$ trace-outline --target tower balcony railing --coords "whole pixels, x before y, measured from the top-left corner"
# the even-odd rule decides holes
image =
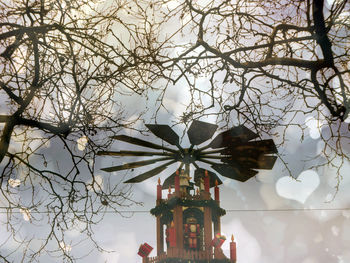
[[[206,251],[190,250],[175,248],[169,248],[167,251],[162,254],[158,256],[145,258],[145,263],[156,263],[160,262],[165,259],[174,258],[188,260],[208,260],[213,259],[213,253],[210,252],[212,251]]]

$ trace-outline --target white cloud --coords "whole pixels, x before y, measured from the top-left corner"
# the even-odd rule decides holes
[[[7,229],[6,224],[3,224],[4,220],[2,220],[2,216],[0,213],[0,240],[1,250],[16,251],[14,250],[18,249],[18,243],[17,243],[10,237],[12,234],[12,233],[7,231]],[[6,216],[7,215],[4,215],[4,219]]]
[[[114,244],[112,249],[116,251],[117,255],[114,253],[113,257],[118,259],[120,258],[124,261],[120,261],[118,260],[116,261],[117,263],[141,261],[139,256],[137,255],[138,247],[136,240],[136,234],[133,232],[120,232],[116,237],[116,241]]]
[[[21,208],[20,211],[20,212],[22,215],[24,220],[26,221],[30,221],[31,217],[31,214],[29,209],[25,208]]]
[[[175,0],[170,0],[172,1],[168,1],[165,5],[166,6],[171,10],[174,9],[180,5],[180,2]]]
[[[313,238],[315,239],[313,239],[315,243],[319,243],[323,241],[324,240],[322,235],[323,234],[319,233]]]
[[[232,233],[235,238],[237,245],[237,262],[254,263],[258,262],[261,257],[261,248],[256,238],[248,232],[248,231],[239,220],[234,220],[227,224],[223,224],[221,229],[225,230],[226,236],[228,237],[226,242],[222,245],[222,249],[228,253],[230,244],[230,237]],[[226,255],[229,256],[229,254]]]
[[[65,253],[67,253],[71,252],[72,248],[72,246],[63,242],[62,240],[59,244],[61,248],[61,249],[65,251]]]
[[[21,183],[22,182],[18,179],[15,179],[11,178],[8,180],[8,184],[12,187],[14,188],[20,185]]]
[[[115,252],[103,252],[101,255],[101,261],[97,261],[102,263],[108,262],[121,263],[120,258],[120,254]]]
[[[333,188],[334,187],[338,184],[338,180],[340,179],[340,184],[346,186],[344,185],[350,184],[350,176],[346,176],[349,174],[350,170],[350,162],[346,160],[342,160],[342,158],[340,157],[336,157],[332,160],[332,164],[325,167],[323,174],[326,176],[327,184]],[[336,167],[340,167],[340,168],[339,172],[342,177],[338,179],[338,168]]]
[[[302,262],[303,263],[318,263],[319,262],[318,259],[310,257],[305,258]]]
[[[87,189],[90,191],[98,191],[103,189],[103,177],[100,175],[96,175],[94,178],[95,182],[94,183],[94,185],[92,185],[92,181],[93,181],[92,179],[87,182]]]
[[[342,213],[343,216],[348,219],[350,218],[350,210],[344,210]]]
[[[307,216],[312,218],[317,221],[323,223],[331,220],[332,219],[336,218],[340,215],[340,211],[334,211],[318,210],[314,210],[316,211],[311,211],[305,214],[307,215]],[[310,209],[313,209],[315,207],[310,207]]]
[[[285,237],[285,233],[287,225],[288,224],[275,218],[271,216],[267,216],[263,218],[264,225],[262,225],[269,237],[268,240],[273,247],[274,244],[278,244],[282,243]],[[274,231],[270,231],[271,229],[271,225],[273,225]]]
[[[302,131],[299,127],[295,126],[288,126],[286,130],[286,150],[287,148],[288,152],[293,153],[297,151],[300,146],[300,143],[297,142],[301,140],[300,139],[302,135]],[[278,134],[282,134],[283,130],[281,129]]]
[[[344,221],[342,226],[341,235],[342,238],[344,243],[346,243],[350,241],[350,225],[348,221]]]
[[[260,194],[268,209],[276,209],[281,207],[285,204],[285,200],[279,196],[276,192],[274,185],[267,184],[263,184],[260,188]]]
[[[23,128],[19,127],[14,128],[13,136],[11,138],[11,142],[9,146],[9,152],[22,152],[24,148],[25,149],[27,153],[32,153],[30,152],[34,151],[42,145],[44,138],[42,132],[38,131],[32,130],[29,132],[25,132]]]
[[[332,234],[335,236],[338,236],[340,231],[339,227],[338,227],[334,225],[334,226],[331,227]]]
[[[310,116],[306,118],[305,121],[306,126],[309,128],[309,134],[311,138],[316,140],[320,138],[321,132],[321,128],[323,124],[324,123],[320,120],[316,120],[314,117],[310,117]]]
[[[78,139],[77,140],[77,144],[78,148],[80,151],[84,151],[86,147],[87,141],[88,143],[88,138],[85,136],[83,136]]]
[[[317,146],[316,155],[317,155],[321,154],[324,149],[325,145],[324,141],[322,140],[321,140],[317,142]]]
[[[307,257],[307,256],[309,253],[308,249],[307,244],[304,239],[301,236],[297,235],[287,248],[287,253],[289,256],[289,257],[293,259]]]

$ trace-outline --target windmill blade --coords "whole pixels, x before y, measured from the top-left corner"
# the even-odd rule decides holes
[[[200,186],[200,180],[205,174],[205,169],[201,168],[197,169],[196,169],[194,173],[194,181],[196,186]],[[222,182],[218,176],[213,172],[209,170],[207,170],[210,180],[210,188],[215,186],[216,185],[215,181],[219,182],[218,183],[218,185],[222,184]]]
[[[261,154],[273,154],[278,152],[275,144],[273,140],[271,139],[267,139],[269,140],[264,140],[247,142],[235,144],[233,144],[228,147],[222,152],[233,153],[238,153],[240,154],[246,152],[252,153],[253,152],[258,152]]]
[[[277,158],[276,156],[268,156],[262,155],[258,158],[253,158],[245,156],[240,156],[236,158],[229,157],[225,157],[221,159],[222,162],[235,165],[236,164],[243,168],[248,169],[246,168],[263,169],[272,169]]]
[[[263,152],[252,149],[247,150],[239,152],[234,149],[226,150],[228,149],[223,149],[222,153],[222,157],[224,158],[228,158],[234,160],[236,160],[241,159],[242,161],[246,158],[251,158],[257,160],[266,154]],[[205,157],[207,156],[202,156]]]
[[[223,156],[221,155],[208,155],[202,154],[204,155],[199,155],[197,158],[201,159],[200,158],[215,159],[223,159]]]
[[[162,157],[164,158],[160,158],[148,160],[135,162],[123,164],[123,165],[116,166],[105,168],[100,169],[107,172],[111,172],[118,171],[128,169],[136,168],[151,164],[161,161],[172,159],[171,157]]]
[[[133,144],[141,146],[155,149],[159,149],[169,151],[174,153],[178,152],[176,150],[166,147],[159,145],[140,139],[132,137],[125,135],[117,135],[112,137],[112,138],[118,140]]]
[[[137,183],[141,182],[158,174],[159,174],[166,169],[167,169],[168,166],[177,161],[173,160],[171,161],[166,163],[148,171],[130,179],[124,182],[125,183]]]
[[[217,135],[208,146],[208,147],[213,148],[218,148],[227,147],[228,145],[237,143],[241,142],[245,142],[249,141],[258,137],[258,135],[243,125],[239,125],[241,126],[234,127],[228,130]]]
[[[166,125],[152,124],[146,124],[146,127],[154,134],[158,137],[167,142],[170,144],[174,145],[179,146],[179,137],[170,126]]]
[[[154,155],[163,156],[169,156],[173,155],[171,153],[159,152],[153,152],[135,151],[101,151],[97,152],[97,155],[101,155],[116,156],[156,156]]]
[[[206,141],[211,138],[214,134],[218,127],[217,125],[196,120],[193,120],[193,121],[190,127],[187,132],[189,140],[192,145],[198,145]]]
[[[244,171],[242,171],[237,168],[231,166],[227,164],[213,164],[211,167],[223,176],[232,179],[237,180],[241,182],[245,182],[246,181],[257,174],[258,172],[254,170],[248,169]]]

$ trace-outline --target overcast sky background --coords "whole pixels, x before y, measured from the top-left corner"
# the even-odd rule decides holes
[[[311,159],[320,153],[324,145],[320,137],[329,135],[329,128],[320,126],[321,120],[312,115],[301,115],[297,117],[300,124],[305,124],[307,128],[304,141],[300,142],[302,131],[294,126],[286,130],[286,143],[278,150],[297,181],[290,177],[281,160],[277,160],[272,171],[261,170],[257,176],[244,183],[220,177],[224,183],[220,188],[221,194],[221,206],[229,212],[222,218],[222,232],[229,238],[233,233],[237,242],[238,262],[247,263],[292,263],[296,262],[305,263],[335,262],[340,263],[350,262],[350,191],[346,190],[350,188],[350,163],[344,163],[340,172],[343,177],[338,191],[335,196],[337,182],[335,169],[327,166],[316,171],[308,168],[325,160],[322,156],[314,160]],[[133,214],[129,219],[111,215],[106,217],[105,223],[99,225],[97,233],[101,240],[109,248],[117,252],[100,257],[100,263],[107,259],[111,262],[142,262],[137,253],[139,245],[146,242],[155,247],[150,256],[155,256],[156,246],[156,227],[155,217],[146,212]],[[163,101],[168,109],[161,108],[156,117],[157,123],[172,125],[184,112],[189,96],[185,83],[179,81],[175,87],[169,87]],[[155,205],[157,177],[153,177],[140,184],[134,184],[134,199],[144,202],[144,207],[137,207],[128,209],[147,211]],[[132,118],[133,114],[138,112],[136,105],[147,105],[149,109],[145,117],[144,123],[154,123],[156,93],[148,93],[149,101],[143,100],[136,96],[123,100]],[[103,167],[110,166],[112,162],[118,164],[124,161],[133,161],[137,158],[124,159],[101,157],[99,165]],[[182,35],[178,34],[173,37],[178,43],[191,42],[191,31]],[[111,149],[143,149],[121,142],[116,142]],[[168,35],[176,30],[178,21],[174,18],[173,24],[169,23],[163,27]],[[158,176],[163,181],[178,167],[174,164]],[[196,82],[200,88],[210,87],[206,77],[197,77]],[[277,137],[272,138],[277,144],[281,142],[282,129],[276,128]],[[142,138],[161,144],[160,139],[151,134]],[[185,128],[183,124],[172,128],[181,136]],[[132,173],[123,174],[128,178],[141,173],[144,169],[140,168]],[[199,119],[203,121],[215,123],[217,119],[213,116]],[[180,143],[184,147],[190,147],[186,134]],[[140,135],[130,130],[125,130],[121,133],[140,137]],[[223,249],[228,257],[229,241],[223,244]],[[239,125],[234,116],[230,120],[229,126]],[[301,108],[304,102],[300,101],[294,107]],[[349,146],[343,145],[348,155],[350,150]],[[143,123],[138,121],[137,127],[144,128]],[[188,18],[184,17],[181,23],[186,23]],[[209,98],[202,103],[211,104]],[[334,165],[341,160],[335,158]],[[348,124],[344,123],[345,132]],[[219,109],[213,108],[212,113]],[[163,191],[164,197],[168,191]],[[208,1],[203,1],[203,6]]]
[[[316,120],[312,115],[299,116],[300,123],[305,123],[308,127],[304,141],[300,143],[301,131],[296,128],[288,128],[286,135],[287,143],[278,149],[292,173],[298,180],[292,179],[279,158],[271,171],[261,170],[257,176],[244,183],[220,177],[224,183],[220,186],[221,196],[221,207],[229,211],[222,218],[222,233],[228,237],[222,248],[228,257],[229,237],[234,234],[237,244],[238,262],[245,263],[324,263],[346,263],[350,261],[350,164],[346,161],[339,172],[344,177],[335,196],[337,181],[335,168],[326,166],[316,171],[308,168],[313,164],[323,162],[322,156],[314,161],[304,162],[320,153],[323,145],[320,135],[329,133],[326,127],[320,128],[316,126]],[[101,254],[95,250],[87,257],[80,261],[87,263],[96,263],[109,262],[120,263],[141,262],[141,258],[137,255],[138,248],[144,241],[154,247],[151,257],[155,255],[156,247],[156,220],[148,211],[155,206],[157,176],[133,186],[133,198],[145,205],[123,208],[125,217],[109,212],[103,220],[93,228],[96,239],[102,247],[115,252]],[[160,109],[156,119],[159,124],[172,124],[183,114],[188,97],[184,83],[180,82],[175,86],[168,90],[164,99],[167,109]],[[149,100],[136,96],[121,98],[131,121],[147,105],[149,109],[143,122],[136,122],[137,128],[145,128],[143,123],[154,123],[155,102],[157,94],[149,93]],[[96,176],[103,178],[108,175],[98,169],[136,160],[138,158],[124,158],[98,157],[96,165]],[[88,242],[76,244],[79,239],[79,231],[73,230],[68,235],[71,240],[72,248],[71,253],[76,256],[83,255],[92,248]],[[160,139],[150,134],[146,137],[129,130],[124,130],[120,133],[135,136],[157,143],[161,143]],[[115,173],[116,178],[130,178],[145,171],[144,167],[133,171]],[[116,141],[110,150],[135,149],[142,150],[143,148]],[[40,227],[34,226],[29,222],[23,222],[22,231],[28,234],[37,232]],[[164,181],[178,166],[173,165],[158,176]],[[59,158],[64,158],[53,143],[47,148]],[[0,243],[5,242],[8,232],[2,227],[0,231]],[[173,129],[181,136],[186,126],[177,124]],[[181,143],[182,147],[189,147],[188,137],[184,136]],[[202,121],[215,123],[216,119],[212,117],[199,119]],[[197,80],[199,85],[206,86],[206,78]],[[61,262],[59,258],[55,259],[49,258],[44,262]],[[229,126],[238,125],[237,120],[232,119]],[[6,221],[6,215],[0,213],[0,221]],[[16,248],[9,242],[4,248],[11,249]],[[349,154],[350,147],[345,145],[346,154]],[[280,137],[274,137],[275,142],[279,143]],[[142,211],[133,214],[126,211]],[[335,158],[334,163],[341,161]],[[168,191],[163,191],[165,197]],[[167,30],[172,31],[171,25]],[[146,169],[154,167],[150,165]],[[19,220],[23,220],[19,214]]]
[[[282,148],[278,149],[294,176],[298,178],[298,182],[290,177],[281,160],[278,160],[271,171],[261,170],[257,176],[244,183],[220,177],[224,183],[220,186],[221,196],[221,206],[228,211],[226,215],[222,217],[222,232],[228,237],[234,233],[237,242],[238,256],[238,261],[246,263],[271,262],[284,262],[288,263],[297,262],[305,263],[328,262],[346,263],[350,261],[350,194],[348,190],[350,185],[350,166],[348,162],[342,166],[341,173],[343,177],[338,193],[334,197],[336,183],[336,171],[330,167],[325,167],[316,171],[307,168],[316,162],[304,162],[318,154],[323,144],[319,137],[320,133],[327,133],[326,129],[318,129],[311,124],[313,120],[310,116],[305,116],[305,120],[310,124],[304,141],[300,143],[300,131],[294,128],[287,130],[287,137],[288,143]],[[141,258],[136,254],[140,244],[147,242],[155,248],[156,240],[155,218],[148,213],[135,213],[131,218],[123,218],[113,215],[108,215],[104,223],[99,225],[97,233],[102,242],[109,248],[116,250],[116,254],[104,255],[100,260],[106,259],[119,262],[141,262]],[[148,210],[155,205],[157,177],[153,177],[140,184],[135,184],[133,188],[135,200],[144,202],[144,207],[128,208],[132,210]],[[177,117],[179,113],[181,98],[170,94],[167,100],[175,102],[169,105],[170,114],[162,110],[158,116],[158,123],[165,124]],[[101,157],[99,166],[104,167],[123,162],[127,159]],[[111,149],[129,149],[133,146],[120,142],[116,142]],[[174,165],[159,175],[162,181],[176,169]],[[160,139],[151,134],[143,138],[158,143],[162,143]],[[173,128],[180,136],[185,127],[180,125]],[[129,178],[142,172],[142,168],[124,176]],[[184,148],[190,146],[186,135],[181,144]],[[229,242],[227,240],[222,247],[228,256]],[[124,134],[138,135],[125,129]],[[213,122],[213,119],[203,118],[202,121]],[[177,94],[182,94],[178,87]],[[315,161],[322,162],[322,157]],[[168,191],[163,191],[164,197]],[[151,255],[155,255],[155,249]],[[273,140],[278,141],[278,137]]]

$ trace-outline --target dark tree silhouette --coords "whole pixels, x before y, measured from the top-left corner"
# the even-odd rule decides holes
[[[7,225],[13,241],[18,243],[24,255],[22,261],[36,260],[44,253],[73,261],[69,245],[65,241],[65,231],[79,224],[87,237],[93,239],[91,225],[99,221],[102,213],[107,207],[118,212],[120,207],[131,202],[129,190],[95,175],[95,152],[106,150],[111,143],[109,137],[118,133],[122,127],[131,127],[131,123],[125,122],[119,98],[128,94],[144,95],[150,89],[161,89],[158,106],[167,108],[164,96],[175,85],[185,86],[188,90],[187,107],[179,121],[186,123],[205,115],[216,114],[225,125],[243,124],[261,134],[274,134],[280,126],[280,144],[284,143],[285,133],[289,127],[299,127],[303,137],[308,127],[304,116],[312,116],[324,142],[323,153],[324,163],[340,168],[343,162],[349,161],[349,100],[350,4],[348,0],[262,1],[235,0],[230,1],[155,0],[151,1],[100,1],[13,0],[0,3],[0,58],[1,62],[0,119],[1,129],[0,146],[1,184],[0,204],[7,213]],[[41,243],[33,249],[33,237],[24,238],[19,234],[23,214],[23,219],[42,224],[49,222],[52,229],[40,237]],[[11,250],[0,253],[2,260],[12,260]],[[332,162],[337,157],[342,158],[340,163]]]
[[[149,63],[148,54],[142,52],[152,53],[151,47],[138,51],[138,46],[152,38],[151,31],[142,24],[148,14],[142,5],[128,3],[124,1],[113,1],[109,4],[98,1],[75,0],[71,1],[41,0],[15,0],[0,2],[0,56],[1,64],[0,86],[1,112],[0,116],[1,132],[0,142],[1,184],[0,203],[2,214],[6,213],[7,232],[12,234],[8,241],[17,244],[23,254],[22,261],[35,261],[43,254],[74,260],[70,252],[70,245],[65,240],[65,232],[79,225],[84,237],[93,239],[91,225],[102,219],[101,213],[107,208],[118,211],[120,207],[131,203],[129,187],[119,186],[115,180],[111,185],[107,179],[95,175],[95,152],[100,149],[106,149],[111,142],[109,137],[132,124],[124,119],[119,97],[128,94],[140,94],[149,87],[148,73],[154,66]],[[22,236],[20,230],[23,219],[35,225],[44,225],[48,222],[52,229],[34,236]],[[0,253],[3,260],[12,260],[12,252],[4,249]],[[35,248],[32,244],[41,240],[40,244],[36,243]],[[98,244],[94,242],[95,246],[100,249]]]
[[[256,106],[251,102],[253,98],[262,97],[265,93],[287,96],[289,93],[293,98],[293,102],[301,97],[303,101],[314,97],[317,105],[310,105],[305,101],[306,110],[325,109],[332,120],[338,119],[343,122],[348,116],[349,85],[348,81],[349,41],[349,1],[333,1],[332,5],[326,5],[322,0],[293,2],[287,1],[222,1],[218,3],[212,1],[205,5],[189,0],[180,4],[169,13],[178,13],[181,18],[189,21],[180,29],[190,31],[196,37],[187,43],[189,47],[175,57],[163,62],[165,68],[181,70],[182,76],[189,75],[195,76],[205,75],[210,80],[211,91],[207,93],[215,103],[219,103],[226,111],[237,110],[247,104],[258,110],[263,106],[270,105],[263,101],[253,101]],[[225,96],[216,95],[215,91],[223,89]],[[194,82],[187,78],[189,85],[195,90]],[[233,86],[237,87],[237,91],[231,91]],[[200,94],[205,95],[204,91],[197,90]],[[178,75],[174,81],[180,80]],[[285,99],[281,96],[278,100]]]
[[[169,85],[177,83],[186,84],[190,98],[181,121],[186,121],[208,114],[221,115],[223,122],[244,123],[258,130],[260,134],[267,133],[271,135],[278,131],[280,137],[279,144],[284,142],[286,129],[296,126],[301,132],[303,138],[312,122],[325,144],[322,152],[323,164],[334,164],[333,160],[339,156],[343,161],[349,161],[349,145],[350,77],[350,5],[349,1],[330,1],[316,0],[294,1],[197,1],[187,0],[185,1],[159,1],[159,4],[170,6],[162,23],[170,23],[176,19],[182,21],[175,32],[177,37],[162,45],[166,51],[159,59],[162,66],[162,74],[169,79]]]

